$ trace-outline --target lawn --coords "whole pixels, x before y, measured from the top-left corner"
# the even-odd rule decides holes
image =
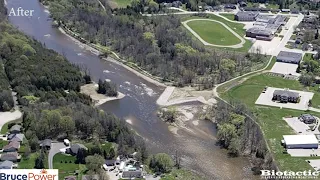
[[[278,4],[274,4],[270,3],[265,5],[267,6],[265,7],[272,9],[279,9],[279,5]]]
[[[56,154],[53,159],[53,168],[55,169],[59,169],[59,179],[65,179],[63,178],[70,175],[74,175],[74,172],[77,170],[85,169],[85,165],[79,164],[75,164],[75,162],[76,158],[74,156],[70,156],[59,153],[60,154]]]
[[[219,23],[211,21],[200,20],[198,21],[194,20],[196,21],[191,21],[186,24],[192,29],[204,40],[209,43],[217,45],[224,45],[226,46],[231,45],[235,45],[241,43],[241,40],[234,35],[222,25]]]
[[[18,164],[19,169],[33,169],[35,165],[35,161],[39,154],[37,153],[32,153],[27,157],[22,157],[21,160]],[[45,165],[46,167],[48,163],[46,162],[48,161],[45,161]],[[20,155],[23,156],[23,154]]]
[[[234,19],[234,14],[230,13],[219,13],[219,15],[226,17],[228,19],[233,21]]]
[[[258,122],[262,128],[265,137],[280,169],[281,170],[290,170],[294,171],[303,170],[310,170],[313,168],[304,160],[310,159],[314,159],[314,157],[302,157],[304,158],[292,157],[287,154],[283,154],[283,148],[280,143],[283,135],[294,134],[294,131],[288,126],[286,122],[282,120],[283,117],[294,116],[298,116],[306,111],[293,110],[289,109],[282,109],[273,107],[261,106],[255,106],[255,102],[265,86],[275,87],[282,88],[286,87],[286,88],[298,90],[307,90],[308,88],[304,87],[297,81],[284,79],[279,77],[269,76],[265,74],[261,74],[251,78],[239,85],[222,94],[223,98],[228,100],[233,99],[233,100],[237,99],[248,105],[256,117]],[[320,113],[307,112],[314,115],[320,117]]]
[[[204,17],[197,16],[183,15],[178,15],[181,16],[181,21],[185,21],[191,19],[213,19],[219,21],[223,23],[229,27],[238,34],[242,37],[246,36],[245,35],[245,31],[244,27],[245,25],[241,23],[232,22],[228,21],[221,17],[217,16],[213,14],[208,14]],[[248,52],[252,45],[252,41],[246,39],[245,38],[246,42],[242,48],[235,49],[231,48],[219,48],[222,49],[233,50],[243,52]],[[217,48],[219,47],[215,47],[213,48]],[[196,37],[195,39],[197,39]]]
[[[8,141],[3,141],[5,140],[0,139],[0,149],[4,149],[2,148],[8,144]]]

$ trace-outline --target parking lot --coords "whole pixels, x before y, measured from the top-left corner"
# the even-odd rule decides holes
[[[320,171],[320,160],[307,160],[309,163],[315,170]]]
[[[294,117],[292,118],[283,118],[294,131],[298,134],[319,134],[319,131],[316,127],[315,131],[311,131],[308,125],[302,122],[297,118],[299,117]]]
[[[296,70],[298,66],[297,64],[286,63],[280,62],[276,62],[270,71],[271,72],[285,75],[289,75],[300,76],[300,74],[295,72],[297,71]]]
[[[272,102],[273,94],[274,90],[284,90],[279,88],[268,87],[264,94],[262,92],[256,101],[255,104],[260,105],[264,105],[277,107],[284,108],[294,109],[301,110],[307,110],[308,108],[308,104],[309,100],[313,98],[314,93],[308,92],[298,91],[294,90],[290,90],[290,91],[299,93],[300,97],[300,102],[298,103],[281,103],[273,101]]]
[[[281,41],[281,38],[279,37],[274,37],[271,41],[257,40],[254,41],[254,43],[250,49],[249,52],[256,52],[254,51],[258,48],[260,48],[261,52],[261,54],[273,55],[273,50],[274,52],[275,48],[277,48]]]

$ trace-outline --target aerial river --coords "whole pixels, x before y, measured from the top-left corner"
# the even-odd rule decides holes
[[[145,139],[147,146],[152,153],[163,152],[173,154],[177,150],[182,156],[183,165],[188,168],[202,175],[208,179],[233,179],[237,180],[244,179],[253,179],[248,160],[245,158],[228,158],[226,151],[215,145],[215,127],[213,123],[206,121],[200,121],[198,125],[193,127],[192,131],[179,131],[178,135],[173,134],[168,128],[167,124],[163,122],[157,117],[156,112],[158,108],[156,101],[164,89],[141,78],[121,66],[101,59],[89,51],[84,49],[80,44],[76,43],[57,29],[52,26],[52,22],[49,16],[49,12],[36,0],[7,0],[8,13],[12,8],[17,9],[21,7],[26,10],[34,10],[33,17],[9,17],[10,22],[20,30],[44,44],[47,48],[55,50],[66,57],[70,62],[81,66],[87,68],[95,81],[99,79],[109,79],[117,84],[120,92],[126,95],[123,99],[104,103],[100,108],[115,115],[129,123],[129,126]]]

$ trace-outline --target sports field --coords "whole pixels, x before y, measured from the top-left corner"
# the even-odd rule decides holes
[[[188,26],[194,31],[205,41],[211,44],[218,45],[222,45],[226,46],[235,45],[241,43],[241,40],[238,38],[227,29],[221,24],[216,22],[203,20],[195,20],[187,23]]]

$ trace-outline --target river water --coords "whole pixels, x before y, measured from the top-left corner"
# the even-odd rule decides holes
[[[45,45],[47,48],[52,49],[67,57],[70,62],[87,68],[95,81],[99,79],[109,79],[114,82],[119,86],[119,91],[126,95],[123,99],[105,103],[99,107],[106,111],[113,113],[120,118],[128,122],[131,127],[146,140],[147,146],[151,153],[164,152],[172,154],[177,150],[182,155],[183,165],[188,168],[202,175],[208,179],[251,179],[255,178],[251,174],[249,162],[246,158],[228,158],[226,151],[215,145],[215,127],[213,123],[205,121],[200,121],[198,125],[190,125],[191,130],[179,130],[177,136],[168,130],[168,126],[155,115],[158,108],[155,102],[165,88],[160,87],[148,82],[122,67],[114,63],[102,60],[92,53],[86,50],[80,45],[76,43],[56,29],[51,26],[52,22],[49,17],[49,12],[36,0],[7,0],[8,13],[12,8],[16,11],[19,6],[26,10],[35,10],[32,17],[17,17],[10,16],[9,19],[11,23],[26,34],[36,39]]]

